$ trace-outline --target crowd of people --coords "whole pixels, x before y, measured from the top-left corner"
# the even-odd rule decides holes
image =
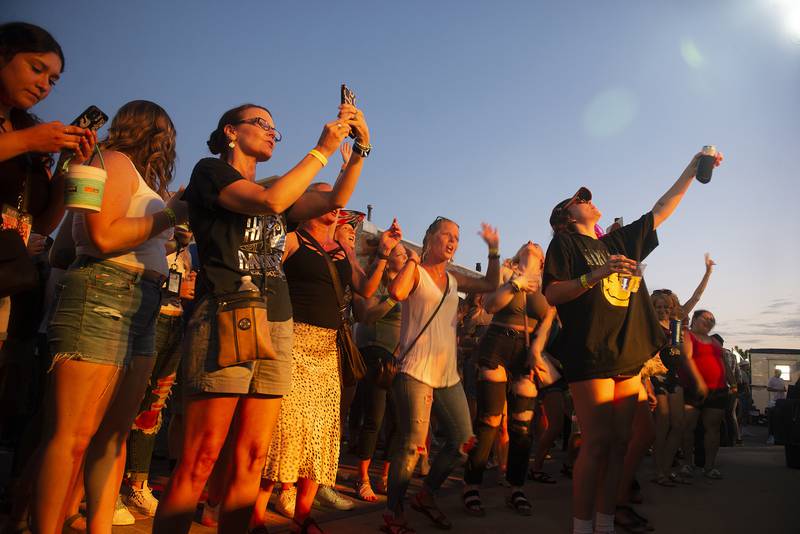
[[[345,102],[293,168],[270,181],[256,181],[257,166],[271,158],[281,139],[271,112],[261,104],[243,104],[222,113],[207,142],[211,155],[195,164],[187,188],[170,193],[176,156],[175,127],[166,109],[143,99],[122,104],[101,141],[92,129],[39,120],[29,109],[46,98],[65,69],[62,48],[45,29],[23,22],[0,25],[0,200],[4,205],[0,328],[2,352],[3,437],[14,443],[14,485],[9,531],[53,534],[69,528],[101,533],[134,520],[126,507],[154,518],[153,533],[187,533],[202,500],[202,522],[226,533],[264,532],[268,502],[277,485],[276,510],[291,518],[296,532],[323,532],[311,514],[316,502],[347,509],[353,504],[335,489],[344,433],[359,461],[354,496],[371,503],[385,493],[384,533],[414,533],[405,503],[443,530],[457,523],[437,506],[437,492],[457,467],[464,464],[463,510],[469,516],[486,515],[480,489],[490,461],[499,466],[508,487],[507,506],[524,517],[535,512],[524,485],[556,483],[544,465],[556,440],[563,435],[571,451],[562,471],[573,479],[573,533],[645,532],[654,526],[630,505],[640,499],[637,472],[651,446],[657,485],[689,484],[694,476],[722,479],[716,460],[721,426],[740,378],[714,331],[714,314],[697,307],[715,263],[706,257],[704,275],[694,294],[683,304],[669,288],[647,292],[643,262],[658,245],[657,229],[671,216],[694,180],[700,154],[695,155],[668,191],[635,222],[600,229],[601,214],[586,187],[556,204],[548,218],[554,235],[546,250],[530,240],[501,262],[499,230],[484,223],[479,233],[489,250],[486,274],[473,277],[451,268],[462,230],[455,221],[440,216],[426,229],[420,251],[406,241],[398,221],[356,253],[356,219],[343,213],[371,153],[370,132],[363,110]],[[65,210],[64,181],[71,164],[104,168],[107,174],[99,211]],[[166,424],[173,458],[169,481],[157,500],[149,484],[155,438]],[[344,164],[333,185],[314,181],[338,151]],[[23,263],[39,280],[31,286],[6,267]],[[420,491],[406,495],[417,464],[425,476]],[[373,482],[369,466],[382,447],[380,475]],[[705,437],[696,447],[697,424]]]

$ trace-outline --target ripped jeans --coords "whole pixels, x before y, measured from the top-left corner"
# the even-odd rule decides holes
[[[430,471],[424,482],[425,488],[433,493],[441,486],[455,467],[466,459],[469,451],[474,444],[474,437],[466,397],[461,383],[449,387],[433,388],[404,373],[399,373],[392,386],[392,395],[397,421],[396,443],[392,457],[388,485],[388,510],[395,512],[402,510],[402,504],[420,453],[424,452],[432,412],[436,419],[437,433],[445,438],[444,444],[432,463]]]
[[[132,426],[127,443],[127,455],[126,468],[127,478],[132,482],[142,482],[148,479],[152,455],[157,435],[162,425],[162,411],[175,383],[177,368],[181,358],[180,348],[183,331],[182,316],[160,313],[156,325],[156,361],[148,383],[148,387]]]

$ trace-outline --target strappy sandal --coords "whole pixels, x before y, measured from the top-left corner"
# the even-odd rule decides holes
[[[475,489],[472,489],[462,492],[462,501],[465,511],[470,515],[478,517],[482,517],[485,516],[485,511],[480,497],[479,490]]]
[[[401,523],[395,522],[393,517],[389,514],[384,514],[383,517],[385,523],[379,527],[379,530],[387,534],[416,534],[416,531],[408,525],[405,521]]]
[[[324,532],[315,520],[311,516],[307,516],[303,523],[301,524],[293,520],[294,525],[301,529],[295,532],[298,534],[309,534],[311,527],[317,529],[315,530],[324,534]]]
[[[532,506],[522,491],[516,490],[506,499],[506,504],[520,515],[524,516],[528,516],[532,515]]]
[[[452,524],[442,511],[434,504],[430,505],[427,505],[421,502],[419,498],[419,493],[411,499],[411,507],[416,511],[421,513],[430,519],[436,527],[442,530],[448,530],[452,529]]]
[[[551,477],[548,473],[542,471],[538,471],[530,470],[528,478],[533,481],[544,484],[555,484],[556,480]]]
[[[377,502],[378,499],[371,486],[370,480],[356,480],[354,483],[354,489],[359,499],[363,501],[372,503]]]

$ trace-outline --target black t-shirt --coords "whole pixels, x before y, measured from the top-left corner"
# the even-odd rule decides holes
[[[268,313],[270,321],[284,321],[293,317],[286,279],[281,266],[286,234],[286,220],[284,214],[253,216],[232,212],[219,205],[218,200],[221,190],[232,183],[246,179],[235,169],[218,158],[206,158],[199,161],[193,170],[189,184],[183,195],[189,206],[189,221],[194,234],[201,266],[197,286],[197,298],[208,292],[217,295],[237,291],[243,275],[250,275],[257,286],[262,287],[262,268],[266,278],[265,288],[268,299]]]
[[[553,346],[553,353],[563,363],[567,381],[578,381],[593,378],[603,378],[636,373],[645,361],[655,354],[665,344],[665,337],[658,322],[644,281],[639,277],[622,278],[615,272],[574,300],[556,306],[563,326]],[[658,244],[652,213],[647,213],[636,221],[597,239],[570,232],[559,233],[552,239],[546,254],[543,282],[545,289],[551,282],[575,279],[605,264],[611,254],[620,254],[637,261],[643,260]]]

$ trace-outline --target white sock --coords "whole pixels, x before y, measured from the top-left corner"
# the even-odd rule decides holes
[[[591,520],[584,520],[573,517],[573,534],[593,534],[593,524]]]
[[[615,534],[614,521],[614,514],[605,514],[597,512],[595,520],[595,534]]]

